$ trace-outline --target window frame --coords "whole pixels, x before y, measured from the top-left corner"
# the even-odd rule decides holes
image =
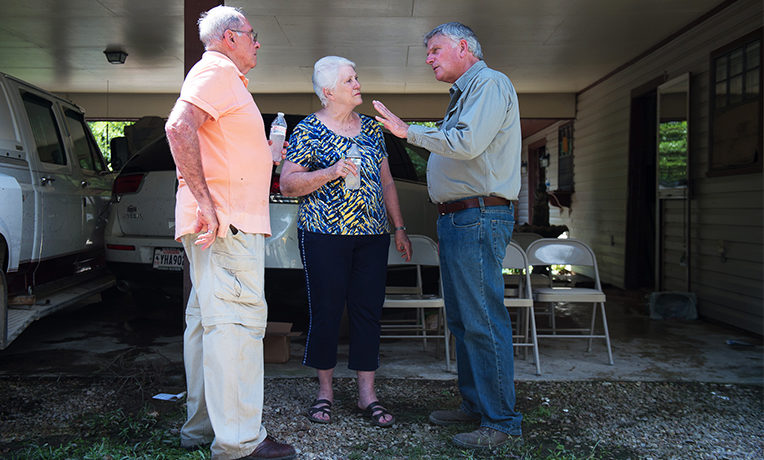
[[[64,116],[72,141],[72,147],[73,153],[79,166],[82,171],[92,173],[100,173],[109,170],[106,166],[105,160],[93,137],[92,133],[86,122],[83,114],[70,108],[64,108]],[[84,145],[87,149],[87,153],[78,151],[78,145],[75,141],[75,134],[72,129],[75,127],[82,130]],[[89,161],[88,166],[82,166],[82,160],[81,153],[86,153],[88,157],[84,159]],[[70,120],[74,125],[70,124]]]
[[[575,191],[574,168],[574,122],[570,121],[563,124],[558,127],[558,149],[557,153],[558,159],[558,169],[557,174],[558,176],[556,192],[563,192],[572,193]],[[563,162],[568,163],[568,171],[563,171]],[[567,140],[568,151],[563,150],[563,143]],[[562,176],[567,172],[567,177]]]
[[[22,103],[33,137],[36,153],[37,151],[37,161],[46,168],[55,170],[70,169],[70,161],[64,139],[56,112],[55,104],[51,100],[29,91],[22,89],[20,94]],[[60,161],[56,161],[56,158],[50,156],[48,151],[43,151],[38,134],[55,134],[57,143],[50,146],[57,144],[59,149]],[[44,114],[49,116],[44,119],[36,119],[34,113],[30,112],[31,105],[28,104],[34,104],[47,112]],[[47,128],[52,127],[54,133],[45,133],[37,130],[40,127]],[[46,126],[42,126],[39,122],[45,122]],[[50,126],[46,125],[50,121]],[[54,161],[47,161],[50,159]]]
[[[709,87],[708,92],[709,96],[708,115],[708,163],[706,175],[711,177],[757,173],[762,172],[762,155],[762,132],[760,128],[762,120],[762,84],[763,78],[762,65],[764,58],[764,41],[762,37],[763,27],[740,37],[729,43],[712,51],[709,56]],[[719,111],[716,107],[716,60],[739,49],[744,50],[745,46],[757,40],[759,41],[759,81],[758,100],[746,102],[744,92],[741,102],[729,103],[726,106],[739,107],[748,104],[757,104],[758,122],[755,124],[759,127],[758,138],[758,154],[752,162],[742,165],[713,166],[720,154],[714,155],[714,127]],[[746,67],[744,63],[742,76],[744,83]],[[725,81],[730,81],[729,73]],[[729,95],[729,83],[727,93]]]

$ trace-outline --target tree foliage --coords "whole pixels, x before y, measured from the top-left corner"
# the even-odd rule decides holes
[[[659,185],[666,187],[673,187],[682,186],[687,184],[687,164],[688,154],[687,131],[687,120],[683,121],[673,121],[660,123],[659,128],[659,141],[658,145],[659,157]]]
[[[111,156],[110,143],[112,138],[124,136],[124,127],[134,124],[134,121],[89,121],[88,124],[100,149],[108,163],[111,164]]]

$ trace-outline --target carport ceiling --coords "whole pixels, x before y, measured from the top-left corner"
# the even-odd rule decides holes
[[[245,9],[263,44],[258,56],[258,66],[248,74],[252,92],[311,92],[310,77],[314,60],[328,54],[342,55],[356,61],[365,92],[386,93],[442,93],[448,86],[435,81],[430,68],[424,64],[423,34],[442,22],[459,20],[471,26],[481,39],[487,63],[511,76],[519,92],[578,92],[719,5],[721,0],[348,0],[237,0],[225,3]],[[0,70],[56,92],[177,93],[183,78],[183,0],[2,0],[0,7]],[[125,65],[110,65],[102,52],[110,45],[117,45],[130,54]]]

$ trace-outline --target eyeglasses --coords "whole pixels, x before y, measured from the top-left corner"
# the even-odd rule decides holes
[[[254,30],[250,31],[237,30],[233,29],[228,29],[234,32],[248,35],[251,39],[253,43],[257,42],[257,39],[258,35]]]

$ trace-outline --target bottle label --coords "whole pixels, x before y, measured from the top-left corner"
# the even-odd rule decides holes
[[[270,132],[271,137],[275,136],[273,135],[278,135],[285,136],[286,132],[286,127],[283,126],[273,125]]]

